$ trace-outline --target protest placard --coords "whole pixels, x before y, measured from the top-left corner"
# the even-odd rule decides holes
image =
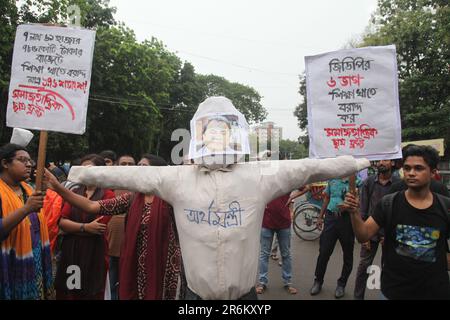
[[[352,155],[356,157],[364,157],[373,160],[401,158],[401,127],[399,107],[397,67],[395,45],[385,46],[360,48],[336,51],[318,55],[305,57],[306,69],[308,120],[308,128],[310,141],[310,158],[325,158],[343,155]]]
[[[16,32],[7,109],[7,126],[38,130],[45,130],[78,134],[84,134],[86,126],[86,119],[95,37],[94,31],[79,28],[48,26],[32,24],[28,25],[19,25]]]

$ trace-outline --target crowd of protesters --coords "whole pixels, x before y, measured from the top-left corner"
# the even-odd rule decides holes
[[[46,193],[33,191],[33,170],[35,162],[25,148],[14,144],[6,144],[0,148],[0,300],[19,299],[99,300],[108,299],[184,299],[187,287],[173,208],[156,195],[72,183],[66,180],[70,166],[48,163],[45,173]],[[436,179],[438,158],[437,151],[429,147],[411,145],[404,149],[402,171],[395,170],[395,162],[390,160],[375,161],[375,172],[357,180],[357,194],[349,192],[348,178],[329,180],[323,194],[323,200],[318,204],[321,208],[317,224],[322,231],[314,282],[309,294],[316,295],[321,292],[328,261],[338,240],[343,248],[343,264],[341,276],[337,281],[335,298],[343,298],[349,276],[352,271],[355,235],[361,245],[354,292],[354,299],[364,299],[368,275],[367,268],[372,264],[379,247],[382,253],[381,298],[386,299],[450,299],[448,268],[448,251],[450,198],[447,188]],[[296,194],[287,194],[274,200],[266,206],[261,235],[261,248],[256,293],[263,294],[268,284],[268,264],[274,236],[278,239],[283,284],[289,294],[296,294],[297,290],[292,284],[292,265],[290,247],[292,215],[289,205],[295,197],[310,191],[309,186],[305,186]],[[147,153],[136,159],[126,153],[118,157],[113,151],[108,150],[97,154],[90,154],[73,161],[71,165],[92,166],[167,166],[166,160]],[[71,277],[78,272],[83,276],[69,285]],[[69,272],[72,266],[76,266],[80,269]]]

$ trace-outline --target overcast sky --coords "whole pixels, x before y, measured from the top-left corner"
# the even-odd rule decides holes
[[[298,94],[299,76],[304,70],[304,57],[330,51],[338,50],[347,44],[350,40],[358,38],[364,31],[376,6],[376,0],[230,0],[110,0],[111,6],[117,7],[116,20],[121,21],[134,30],[139,41],[155,37],[162,41],[170,51],[174,52],[184,61],[188,61],[193,64],[197,73],[219,75],[231,81],[251,86],[257,90],[262,97],[262,104],[268,111],[267,121],[273,121],[283,128],[283,139],[296,139],[301,133],[293,112],[302,97]]]

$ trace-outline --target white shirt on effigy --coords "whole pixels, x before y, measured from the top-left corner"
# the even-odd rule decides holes
[[[194,292],[204,299],[237,299],[250,291],[255,284],[260,246],[260,234],[264,210],[267,203],[274,199],[308,183],[348,176],[370,165],[367,159],[355,159],[349,155],[336,158],[320,160],[312,159],[256,162],[235,164],[224,170],[209,170],[198,165],[165,167],[133,167],[125,166],[103,167],[73,167],[70,172],[69,179],[83,184],[118,189],[124,189],[155,194],[173,206],[188,286]]]

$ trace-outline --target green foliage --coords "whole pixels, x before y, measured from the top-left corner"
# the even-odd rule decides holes
[[[158,154],[168,159],[172,148],[177,142],[169,141],[173,130],[180,128],[189,129],[189,123],[199,103],[207,97],[214,95],[224,95],[231,99],[251,123],[264,120],[267,114],[260,102],[261,97],[254,89],[213,75],[204,76],[196,74],[193,66],[187,62],[183,63],[175,54],[167,50],[163,43],[154,38],[138,43],[133,31],[122,24],[115,23],[113,15],[117,9],[109,7],[109,0],[26,0],[19,9],[13,0],[0,0],[0,136],[0,140],[2,144],[8,141],[11,135],[12,129],[5,126],[6,108],[14,38],[17,25],[25,22],[48,23],[67,23],[69,16],[66,8],[76,3],[81,9],[81,26],[96,29],[96,38],[92,71],[86,133],[82,136],[49,132],[48,155],[51,160],[69,160],[88,152],[99,152],[105,149],[112,149],[118,153],[129,153],[137,157],[146,151]],[[37,152],[37,138],[30,145],[31,152]]]
[[[302,159],[308,157],[308,151],[306,147],[302,144],[301,145],[298,141],[286,140],[281,140],[279,144],[280,158],[281,159]]]
[[[107,7],[107,1],[83,0],[79,0],[75,2],[64,0],[29,0],[21,2],[21,7],[16,6],[16,1],[8,0],[0,0],[0,92],[1,96],[0,105],[0,140],[2,144],[8,141],[12,133],[12,129],[6,127],[6,107],[8,96],[8,89],[10,77],[13,47],[17,25],[24,23],[46,23],[65,24],[67,17],[67,7],[71,4],[77,4],[81,7],[82,25],[93,27],[110,25],[114,23],[112,16],[116,9]],[[54,133],[50,132],[49,137],[47,154],[49,158],[62,160],[67,159],[81,155],[89,150],[88,138],[88,134],[82,136],[76,135]],[[32,153],[37,153],[38,138],[35,137],[29,147]],[[37,137],[40,132],[34,132]]]
[[[265,120],[267,113],[260,103],[261,97],[253,88],[237,83],[231,82],[221,77],[213,75],[202,75],[196,74],[192,65],[186,62],[180,71],[178,76],[172,86],[171,95],[171,100],[172,110],[162,110],[163,118],[161,124],[161,131],[158,137],[157,150],[160,155],[166,158],[170,158],[170,153],[173,147],[179,141],[171,142],[171,135],[174,130],[179,128],[190,129],[190,121],[200,103],[208,97],[221,95],[230,99],[236,107],[247,119],[250,123]]]
[[[33,1],[29,0],[21,2],[20,8],[16,4],[17,1],[9,0],[0,0],[0,141],[3,143],[9,141],[13,129],[6,127],[6,106],[8,98],[8,91],[10,78],[12,55],[16,29],[18,24],[25,23],[58,23],[61,11],[66,6],[66,1]],[[34,149],[32,144],[31,149]]]
[[[109,7],[109,0],[68,0],[68,5],[78,5],[81,10],[81,25],[86,28],[91,28],[106,27],[117,24],[113,16],[116,12],[116,7]]]
[[[267,112],[260,103],[261,97],[257,91],[250,87],[237,83],[230,82],[224,78],[213,75],[200,75],[199,80],[203,88],[204,98],[212,96],[224,96],[230,99],[238,110],[244,115],[249,123],[260,122],[264,120],[267,116]]]
[[[374,32],[365,36],[361,46],[395,44],[397,49],[399,80],[399,89],[402,126],[402,137],[404,141],[408,141],[438,138],[444,138],[448,146],[450,139],[450,128],[448,124],[450,119],[450,77],[449,72],[450,62],[450,9],[448,1],[416,0],[398,0],[390,1],[384,0],[379,2],[377,11],[374,15],[372,21]]]
[[[293,115],[297,117],[298,122],[298,126],[303,130],[308,131],[307,103],[306,86],[306,76],[304,72],[300,77],[300,81],[299,94],[303,97],[303,101],[297,105]],[[308,133],[305,135],[298,138],[300,144],[304,145],[307,150],[309,147],[309,140]]]
[[[102,149],[112,148],[119,153],[132,153],[137,156],[145,152],[153,151],[154,136],[159,132],[159,122],[163,117],[158,107],[166,107],[170,105],[170,88],[176,76],[181,64],[178,58],[166,50],[160,42],[154,39],[138,44],[132,31],[123,26],[115,28],[98,28],[93,67],[92,82],[88,115],[88,140],[90,149],[98,151]]]
[[[408,141],[439,138],[444,138],[447,144],[446,157],[450,155],[449,143],[450,139],[450,36],[450,9],[448,0],[379,0],[377,10],[373,15],[369,31],[358,46],[373,46],[395,44],[397,51],[399,84],[400,107],[402,126],[402,141]],[[298,105],[295,112],[300,128],[305,129],[307,124],[306,107],[306,87],[302,76],[300,83],[300,93],[304,98],[304,102]]]

